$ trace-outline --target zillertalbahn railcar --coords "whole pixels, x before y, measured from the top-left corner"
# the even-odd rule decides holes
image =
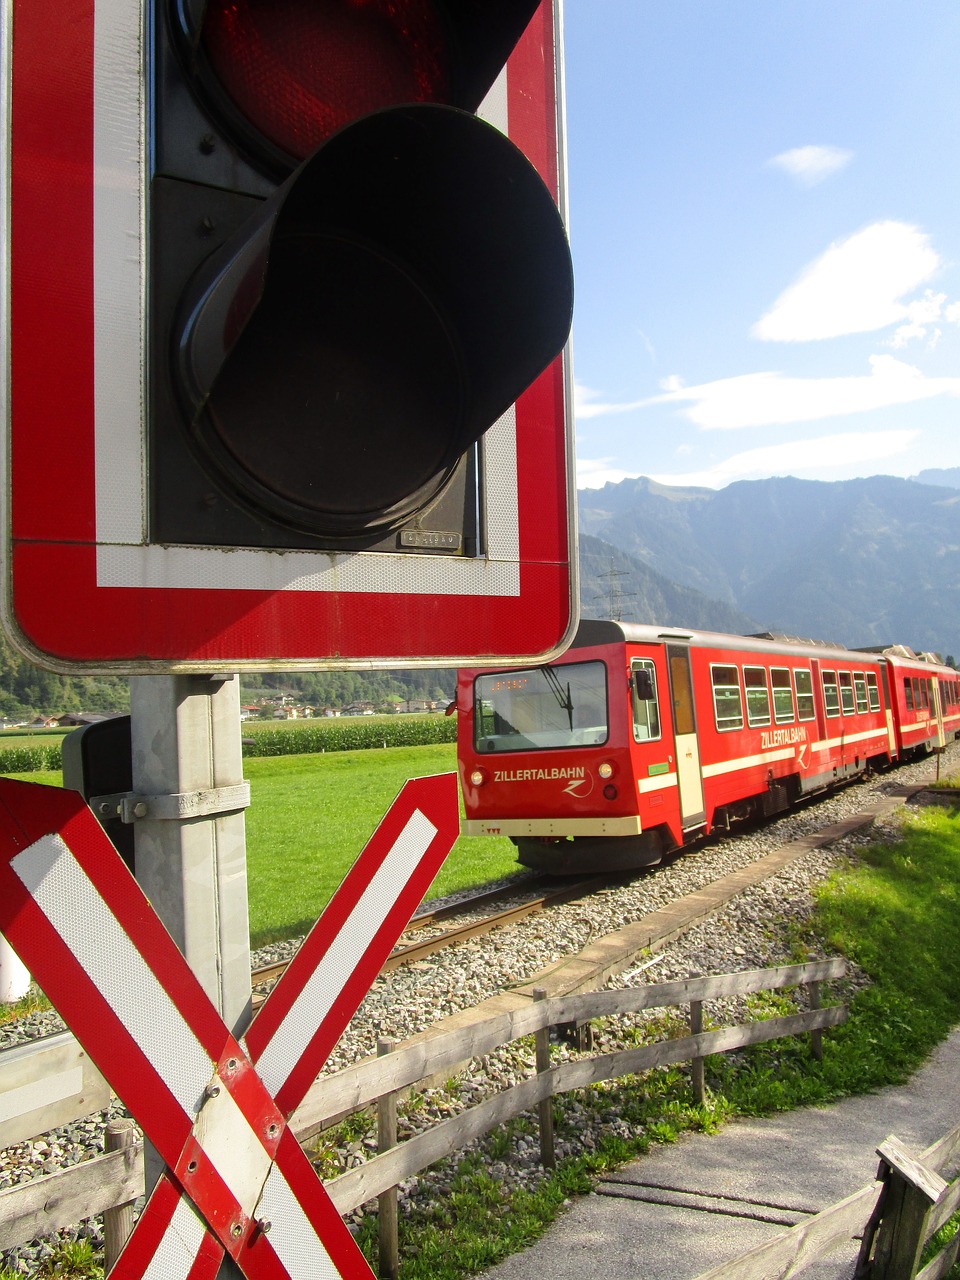
[[[777,635],[735,636],[616,622],[582,621],[572,648],[550,665],[510,671],[464,670],[458,678],[458,766],[465,807],[464,834],[510,836],[524,865],[556,873],[633,868],[657,863],[665,853],[737,820],[777,814],[807,795],[922,752],[938,749],[960,735],[960,676],[930,654],[918,655],[900,646],[880,651],[860,651]]]

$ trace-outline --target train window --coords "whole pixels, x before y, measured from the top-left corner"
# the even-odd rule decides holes
[[[640,699],[637,695],[637,683],[633,678],[630,685],[633,716],[633,734],[635,742],[655,740],[661,738],[661,731],[657,690],[656,667],[651,659],[634,659],[631,664],[631,673],[641,670],[648,675],[652,694],[650,698]]]
[[[929,688],[930,684],[929,680],[925,678],[920,678],[920,686],[923,709],[929,709],[931,704],[929,693]]]
[[[600,660],[488,674],[477,677],[474,686],[475,719],[474,723],[475,745],[479,752],[528,751],[544,748],[566,748],[603,744],[608,738],[606,668]]]
[[[711,676],[715,714],[715,720],[718,730],[727,730],[743,728],[743,711],[738,670],[736,666],[718,665],[711,665]]]
[[[908,711],[914,711],[914,699],[911,679],[905,676],[904,681],[905,704]]]
[[[772,668],[770,673],[773,692],[774,716],[777,723],[792,722],[794,718],[794,711],[790,671],[786,668]]]
[[[822,670],[822,681],[825,711],[828,717],[836,717],[840,715],[840,705],[836,671]]]
[[[815,719],[815,712],[812,677],[810,670],[806,669],[794,669],[798,717],[800,721],[810,721]]]
[[[854,714],[855,708],[852,673],[848,671],[841,671],[839,674],[839,685],[843,714],[848,715]]]
[[[770,699],[767,685],[766,670],[762,667],[744,666],[744,681],[746,696],[748,724],[752,727],[767,725],[771,723]]]
[[[869,706],[870,711],[880,711],[881,705],[877,675],[873,672],[868,672],[866,676]]]
[[[866,679],[864,673],[854,673],[854,689],[856,701],[856,708],[858,713],[865,713],[869,710],[866,685]]]

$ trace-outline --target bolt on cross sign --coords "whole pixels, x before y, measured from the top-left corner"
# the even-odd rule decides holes
[[[111,1276],[113,1280],[212,1280],[227,1253],[248,1280],[360,1280],[370,1269],[290,1130],[288,1120],[322,1067],[459,834],[455,774],[408,781],[240,1042],[233,1038],[146,898],[81,798],[73,792],[0,778],[0,928],[167,1164]]]

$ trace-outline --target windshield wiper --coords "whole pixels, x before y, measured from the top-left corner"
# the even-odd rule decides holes
[[[565,690],[555,670],[550,666],[540,668],[560,707],[567,712],[570,732],[573,730],[573,706],[569,681]]]

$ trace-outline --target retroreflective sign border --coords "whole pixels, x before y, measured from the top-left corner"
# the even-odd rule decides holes
[[[458,836],[456,775],[448,774],[408,782],[239,1043],[232,1036],[121,859],[77,793],[0,778],[0,928],[167,1164],[114,1270],[114,1280],[211,1280],[228,1253],[248,1280],[361,1280],[370,1270],[287,1125]]]
[[[482,558],[164,546],[149,541],[145,465],[145,207],[147,117],[143,54],[146,18],[143,0],[62,0],[52,22],[48,7],[33,0],[0,0],[2,195],[0,398],[4,424],[3,486],[4,622],[19,649],[54,669],[144,672],[341,666],[494,663],[524,656],[550,656],[570,641],[576,612],[571,447],[563,427],[569,408],[568,366],[561,355],[484,438],[483,516],[489,544]],[[563,208],[558,31],[553,0],[544,1],[480,112],[507,131],[533,162]]]

